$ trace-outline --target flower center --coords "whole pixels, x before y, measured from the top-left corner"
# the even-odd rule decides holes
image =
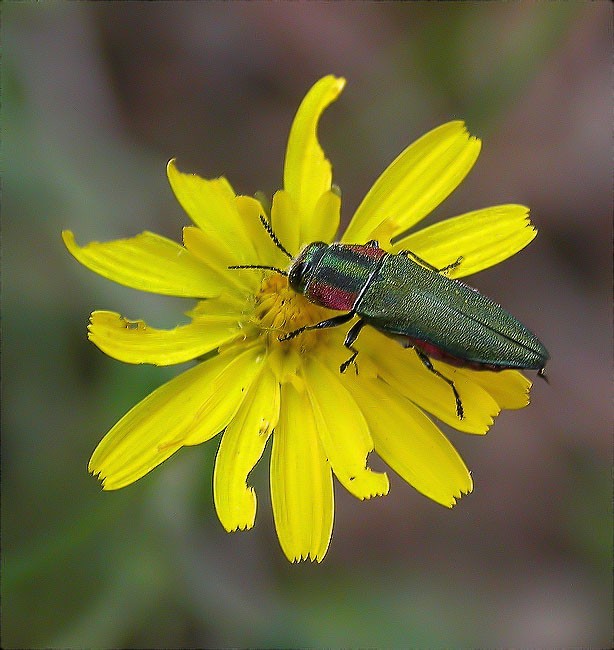
[[[337,312],[320,307],[308,301],[304,296],[293,291],[288,285],[287,277],[277,274],[272,274],[263,280],[259,291],[256,295],[256,304],[253,314],[253,319],[260,329],[267,332],[268,344],[299,348],[302,353],[314,347],[322,336],[322,331],[309,331],[303,332],[293,339],[279,342],[278,338],[305,326],[314,325],[329,318]]]

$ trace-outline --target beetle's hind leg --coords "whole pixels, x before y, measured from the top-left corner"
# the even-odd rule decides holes
[[[344,373],[351,364],[354,364],[357,375],[358,373],[358,369],[355,361],[358,351],[353,346],[353,344],[356,340],[361,330],[366,323],[362,320],[359,320],[351,327],[347,334],[344,342],[344,346],[349,349],[352,353],[349,359],[342,363],[340,367],[340,372]]]
[[[451,387],[455,398],[457,415],[461,421],[464,417],[464,411],[460,397],[453,381],[445,376],[435,369],[429,357],[416,347],[413,348],[421,361],[428,370],[439,377]]]

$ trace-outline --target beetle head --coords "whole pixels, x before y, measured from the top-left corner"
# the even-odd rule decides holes
[[[314,242],[305,246],[299,254],[293,261],[288,272],[288,281],[291,288],[298,293],[304,294],[307,283],[311,280],[319,262],[329,245],[323,242]]]

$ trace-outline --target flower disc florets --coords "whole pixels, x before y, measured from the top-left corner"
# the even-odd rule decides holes
[[[264,278],[255,299],[256,303],[253,314],[253,321],[267,337],[267,345],[269,349],[279,346],[280,353],[292,349],[304,355],[311,353],[327,333],[323,331],[306,331],[292,339],[279,341],[283,336],[295,331],[301,327],[313,325],[330,317],[334,312],[315,305],[289,287],[287,277],[273,273]]]

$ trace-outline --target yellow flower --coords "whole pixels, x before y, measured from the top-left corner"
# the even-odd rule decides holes
[[[366,461],[373,450],[399,475],[426,496],[449,508],[473,486],[464,461],[430,418],[431,415],[465,433],[484,434],[502,408],[520,408],[528,404],[529,381],[516,371],[488,372],[432,363],[455,382],[466,414],[459,420],[449,386],[424,366],[416,355],[372,328],[364,329],[359,338],[360,372],[338,372],[348,355],[343,343],[347,327],[305,332],[291,340],[279,341],[279,336],[336,314],[314,305],[288,287],[287,278],[272,271],[228,269],[233,265],[287,266],[287,260],[259,222],[265,210],[255,198],[237,196],[225,177],[209,180],[180,172],[172,159],[167,170],[172,190],[195,225],[183,229],[183,246],[149,231],[130,239],[78,246],[69,230],[62,234],[67,248],[83,265],[114,281],[140,290],[197,299],[188,323],[167,332],[104,310],[92,313],[88,338],[105,353],[127,363],[173,364],[206,358],[162,386],[129,411],[104,437],[90,459],[89,470],[100,478],[106,491],[132,484],[183,446],[201,444],[223,431],[214,465],[214,501],[219,520],[227,531],[252,528],[258,503],[248,477],[272,437],[270,487],[276,531],[288,560],[323,560],[331,539],[334,509],[333,476],[359,500],[388,493],[387,474],[370,470]],[[374,238],[389,252],[409,249],[436,267],[444,267],[463,255],[463,262],[449,272],[452,277],[467,275],[496,264],[526,246],[536,235],[524,206],[504,205],[473,211],[398,239],[451,193],[475,164],[481,141],[469,135],[462,121],[454,121],[435,128],[403,151],[374,184],[359,207],[341,241],[360,244]],[[346,81],[329,75],[316,83],[302,102],[290,131],[284,169],[284,188],[273,196],[270,220],[278,239],[294,254],[312,241],[332,242],[339,226],[341,200],[332,187],[332,169],[317,140],[317,123],[323,111],[340,93]]]

